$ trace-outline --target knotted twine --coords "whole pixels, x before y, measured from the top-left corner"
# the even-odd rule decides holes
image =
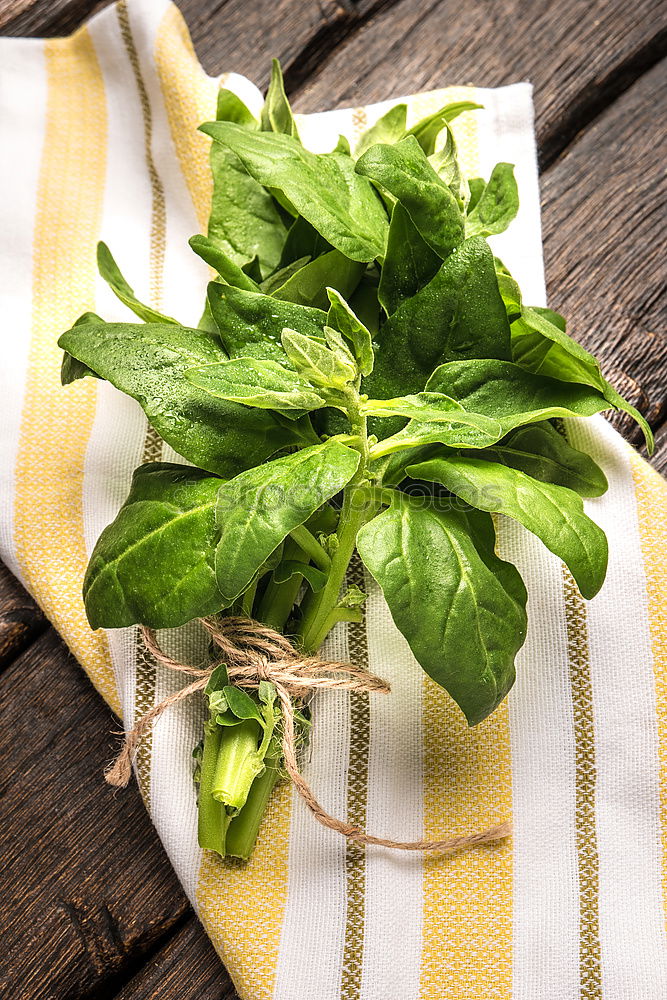
[[[424,840],[405,842],[374,836],[329,814],[318,801],[298,767],[293,703],[302,701],[319,689],[335,689],[361,693],[389,693],[390,687],[386,682],[357,665],[301,655],[288,639],[280,633],[249,618],[231,617],[223,619],[201,618],[200,622],[222,654],[220,660],[203,669],[184,664],[166,654],[158,644],[154,630],[141,626],[146,646],[157,662],[169,669],[197,678],[146,712],[125,735],[123,747],[105,775],[107,782],[115,787],[126,787],[131,777],[133,760],[139,743],[160,716],[170,707],[204,689],[212,672],[221,661],[226,664],[229,681],[243,688],[257,689],[262,679],[273,684],[282,709],[282,750],[285,769],[298,792],[319,823],[356,843],[409,851],[448,853],[504,839],[511,833],[511,825],[505,822],[480,832],[434,841]]]

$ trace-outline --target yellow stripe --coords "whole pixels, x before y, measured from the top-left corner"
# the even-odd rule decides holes
[[[212,194],[212,180],[208,160],[210,139],[197,130],[199,125],[215,117],[217,83],[203,72],[195,54],[185,21],[176,6],[171,5],[164,15],[157,34],[155,58],[174,147],[194,205],[201,231],[206,233]]]
[[[570,680],[572,693],[575,748],[576,824],[576,838],[579,884],[579,955],[581,1000],[598,1000],[602,996],[601,963],[599,932],[599,900],[598,896],[599,870],[595,815],[595,791],[596,773],[595,742],[586,605],[568,569],[562,566]]]
[[[445,858],[424,858],[423,887],[423,942],[420,996],[427,1000],[460,1000],[464,997],[498,1000],[512,995],[512,843],[508,841]],[[507,704],[503,703],[490,718],[469,730],[459,709],[437,685],[425,677],[423,701],[424,762],[424,837],[431,839],[477,830],[511,817],[512,803],[510,737]],[[465,175],[474,176],[480,172],[476,115],[466,113],[452,123]],[[409,125],[450,101],[475,98],[475,92],[469,88],[450,88],[409,101]]]
[[[667,916],[667,482],[632,450],[628,448],[635,486],[639,523],[639,530],[646,583],[655,680],[657,723],[658,729],[660,776],[660,815],[662,846],[662,883],[664,911]]]
[[[272,1000],[274,988],[282,924],[288,890],[288,850],[290,819],[291,786],[284,782],[275,789],[260,829],[258,840],[250,860],[246,862],[220,859],[214,852],[205,850],[200,868],[197,892],[198,913],[215,948],[221,956],[242,1000]]]
[[[497,1000],[511,996],[512,964],[512,845],[508,841],[447,857],[429,857],[424,860],[423,942],[420,996],[427,1000],[460,1000],[464,997]],[[430,840],[485,828],[511,816],[511,770],[508,713],[505,701],[488,720],[469,730],[459,709],[435,683],[425,678],[423,715],[424,735],[424,837]]]
[[[83,482],[85,458],[96,407],[96,381],[88,379],[61,388],[59,374],[62,355],[56,339],[83,312],[94,308],[96,243],[100,232],[105,177],[107,116],[102,76],[90,35],[84,28],[69,39],[44,42],[48,90],[44,144],[37,196],[33,257],[33,322],[16,471],[15,520],[15,547],[18,561],[29,588],[88,673],[96,688],[117,714],[121,708],[104,633],[91,633],[83,607],[81,587],[87,561],[83,533]]]

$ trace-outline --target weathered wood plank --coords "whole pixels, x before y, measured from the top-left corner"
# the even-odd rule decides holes
[[[643,76],[586,130],[542,178],[543,232],[547,280],[552,306],[569,318],[571,333],[599,357],[609,378],[644,412],[652,426],[659,427],[667,416],[667,312],[665,304],[664,223],[667,207],[667,185],[663,171],[667,149],[667,60]],[[627,416],[614,421],[633,441],[640,442],[642,436]]]
[[[667,7],[647,0],[631,3],[614,0],[566,0],[558,4],[545,0],[471,0],[463,6],[455,0],[415,0],[383,8],[330,54],[323,50],[318,68],[298,91],[297,110],[306,112],[339,106],[364,104],[400,94],[471,82],[481,86],[496,86],[528,78],[535,85],[536,123],[542,162],[549,164],[586,123],[664,53],[667,34]],[[295,72],[294,85],[300,82]]]
[[[16,658],[47,626],[46,618],[36,604],[5,565],[0,562],[0,670]]]
[[[103,782],[102,765],[111,758],[117,739],[109,735],[118,725],[53,630],[47,631],[0,676],[0,755],[4,763],[0,796],[0,855],[2,859],[0,935],[3,945],[0,996],[67,1000],[100,995],[118,976],[124,981],[190,912],[189,905],[167,860],[135,787],[117,794]]]
[[[303,80],[320,56],[320,52],[336,45],[377,10],[390,5],[394,0],[323,0],[317,3],[306,0],[220,0],[176,0],[185,17],[198,55],[205,69],[214,76],[224,71],[235,71],[246,75],[263,88],[268,81],[271,57],[277,57]],[[50,36],[68,34],[91,14],[107,5],[111,0],[53,0],[47,4],[41,0],[0,0],[0,34]]]
[[[162,1000],[173,997],[179,1000],[237,1000],[237,995],[230,980],[198,920],[192,915],[162,949],[152,956],[145,966],[116,994],[116,1000],[153,1000],[158,997]]]

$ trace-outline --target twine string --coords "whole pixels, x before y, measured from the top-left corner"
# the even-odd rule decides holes
[[[300,770],[297,757],[294,706],[319,689],[334,689],[368,693],[389,693],[390,687],[386,682],[355,664],[338,662],[300,654],[288,639],[280,633],[249,618],[231,617],[223,619],[203,618],[200,622],[221,654],[219,662],[225,662],[230,682],[245,688],[257,689],[262,679],[274,685],[282,712],[281,744],[285,769],[301,797],[319,823],[356,843],[409,851],[448,853],[501,840],[511,834],[511,825],[505,822],[475,833],[438,840],[400,841],[374,836],[329,814],[319,802]],[[147,711],[125,735],[122,749],[105,774],[108,784],[125,788],[131,777],[133,760],[140,742],[156,721],[167,709],[204,689],[217,663],[203,669],[184,664],[165,653],[159,645],[154,630],[142,626],[146,646],[158,664],[194,678],[191,682]]]

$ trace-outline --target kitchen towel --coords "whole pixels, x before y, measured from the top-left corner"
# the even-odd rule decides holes
[[[360,661],[392,684],[391,696],[354,696],[329,690],[317,697],[307,777],[326,809],[379,835],[408,840],[460,834],[511,818],[515,835],[501,843],[442,858],[355,846],[317,824],[287,783],[277,788],[250,862],[225,861],[198,848],[191,750],[199,738],[204,709],[192,700],[164,714],[135,762],[141,792],[175,870],[242,997],[251,1000],[577,1000],[657,1000],[667,995],[666,901],[667,643],[667,499],[664,481],[601,419],[567,422],[572,443],[594,455],[609,479],[609,492],[586,507],[610,538],[609,576],[599,596],[585,603],[561,563],[519,525],[500,521],[500,552],[517,563],[529,589],[529,630],[513,692],[494,715],[470,731],[448,696],[421,673],[372,580],[359,580],[370,594],[365,625],[339,629],[327,644],[327,655]],[[102,696],[128,725],[181,682],[154,664],[135,629],[91,633],[79,593],[86,562],[96,538],[124,501],[135,465],[175,453],[156,444],[138,404],[94,378],[60,387],[58,336],[86,309],[119,321],[130,317],[96,274],[95,246],[106,241],[143,300],[196,325],[209,274],[187,245],[188,236],[205,230],[211,193],[207,138],[195,129],[214,115],[217,86],[232,88],[257,113],[262,97],[249,81],[232,73],[213,80],[200,68],[178,9],[162,0],[130,0],[105,9],[68,40],[0,40],[0,290],[4,336],[0,436],[0,553],[56,626]],[[493,246],[521,283],[526,301],[545,304],[530,86],[519,84],[494,90],[457,87],[407,98],[410,122],[463,95],[484,104],[484,111],[463,114],[453,123],[466,172],[487,176],[497,159],[516,163],[521,199],[519,216]],[[352,138],[396,101],[297,118],[301,137],[316,152],[333,148],[340,132]],[[173,652],[192,657],[198,637],[189,629],[161,637]]]

